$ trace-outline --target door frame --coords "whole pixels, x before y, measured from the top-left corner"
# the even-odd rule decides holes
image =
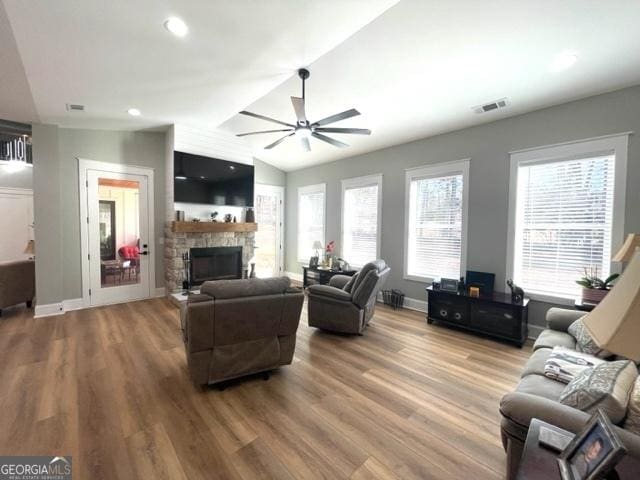
[[[256,183],[254,191],[254,211],[255,209],[255,198],[258,194],[258,189],[262,189],[263,191],[277,193],[280,195],[279,213],[280,219],[280,224],[276,234],[276,242],[280,247],[276,253],[276,260],[279,271],[279,276],[284,274],[285,253],[284,248],[284,234],[285,212],[284,199],[285,201],[285,187],[283,186]]]
[[[87,171],[96,170],[112,173],[130,174],[147,176],[148,218],[148,229],[149,235],[148,244],[153,247],[149,259],[149,298],[154,297],[155,287],[155,249],[154,186],[154,168],[90,160],[77,157],[78,166],[80,220],[81,249],[82,304],[84,308],[94,307],[99,305],[91,305],[90,291],[90,275],[88,213],[88,188]]]

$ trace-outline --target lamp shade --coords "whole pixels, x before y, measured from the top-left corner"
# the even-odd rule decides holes
[[[324,248],[323,244],[318,240],[317,240],[313,243],[313,247],[311,247],[315,250],[323,250]]]
[[[26,254],[32,255],[35,254],[35,241],[33,240],[29,240],[27,244],[23,253]]]
[[[632,258],[636,250],[636,249],[640,247],[640,234],[634,233],[630,233],[627,237],[624,243],[620,249],[612,259],[613,262],[629,262]]]
[[[599,347],[621,356],[631,359],[637,362],[640,361],[640,253],[636,253],[622,275],[611,290],[604,298],[583,320],[585,327]]]

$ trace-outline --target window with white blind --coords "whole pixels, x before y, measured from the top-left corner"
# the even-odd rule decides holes
[[[618,169],[626,170],[626,135],[622,153],[609,138],[512,154],[512,194],[510,240],[511,272],[515,283],[523,287],[526,292],[545,298],[574,298],[579,296],[581,287],[575,283],[583,274],[585,268],[597,269],[599,276],[605,279],[611,272],[612,248],[622,241],[622,220],[624,213],[624,188],[617,185],[620,178]],[[621,157],[625,158],[623,166]]]
[[[326,184],[312,185],[298,188],[298,239],[297,244],[298,260],[303,263],[308,263],[310,258],[315,255],[315,250],[312,248],[315,241],[320,241],[321,244],[325,245],[325,206]],[[321,256],[323,252],[319,252]]]
[[[429,281],[436,278],[459,278],[465,269],[467,218],[467,199],[469,160],[448,163],[408,170],[406,174],[406,196],[405,221],[406,227],[405,278],[423,281]]]
[[[373,175],[371,176],[342,180],[342,222],[341,255],[351,266],[360,267],[371,261],[379,258],[380,243],[379,239],[381,212],[381,201],[382,175]]]

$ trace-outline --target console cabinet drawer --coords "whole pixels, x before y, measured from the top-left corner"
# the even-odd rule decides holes
[[[518,312],[512,307],[491,304],[475,303],[470,305],[470,325],[488,332],[511,337],[517,336],[520,325],[520,320]]]
[[[432,318],[460,324],[465,324],[469,323],[468,307],[466,302],[453,296],[434,296],[429,302],[429,314]]]

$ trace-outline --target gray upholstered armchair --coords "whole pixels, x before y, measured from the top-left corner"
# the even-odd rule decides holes
[[[311,285],[308,289],[308,325],[327,330],[344,333],[361,334],[373,315],[377,296],[384,284],[390,272],[390,268],[386,264],[384,260],[377,260],[367,264],[357,273],[352,277],[337,275],[331,278],[329,285]]]

